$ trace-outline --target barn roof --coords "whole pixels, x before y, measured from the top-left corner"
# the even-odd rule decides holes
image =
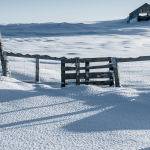
[[[141,6],[129,14],[129,17],[127,21],[129,24],[130,20],[131,20],[139,16],[140,13],[145,13],[150,14],[150,4],[146,3],[145,4]]]
[[[141,6],[132,12],[131,11],[130,15],[135,14],[136,14],[140,13],[143,8],[144,13],[145,12],[150,12],[150,4],[146,3],[145,4]]]

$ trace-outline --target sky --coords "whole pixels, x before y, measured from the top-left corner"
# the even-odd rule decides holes
[[[150,3],[150,0],[0,0],[0,24],[17,23],[34,23],[55,22],[82,22],[95,21],[110,20],[119,19],[127,17],[129,13],[141,5],[145,3]]]

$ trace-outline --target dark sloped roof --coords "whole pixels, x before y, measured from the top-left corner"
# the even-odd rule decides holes
[[[146,3],[145,4],[141,6],[129,14],[131,15],[137,13],[139,13],[141,9],[146,8],[147,8],[147,11],[150,11],[150,4]]]

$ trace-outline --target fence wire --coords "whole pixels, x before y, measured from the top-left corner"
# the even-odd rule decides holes
[[[142,61],[138,62],[129,62],[121,63],[117,64],[119,65],[119,72],[120,82],[123,87],[150,87],[150,61]]]
[[[39,69],[40,75],[40,82],[44,83],[48,83],[46,82],[53,84],[60,84],[61,78],[61,63],[60,61],[50,60],[42,60],[41,58],[40,63],[40,67],[39,65],[40,71]]]
[[[18,80],[24,81],[27,82],[34,82],[35,80],[35,59],[29,58],[22,58],[12,57],[8,57],[8,76],[9,76]]]
[[[34,58],[24,58],[12,57],[8,57],[8,76],[9,76],[18,80],[19,80],[27,82],[35,82],[36,70],[36,62]],[[39,64],[39,82],[42,83],[55,83],[60,84],[61,78],[61,62],[59,61],[48,60],[44,60],[40,59]]]

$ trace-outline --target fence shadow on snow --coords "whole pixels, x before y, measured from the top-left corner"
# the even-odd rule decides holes
[[[87,116],[70,123],[69,123],[62,128],[71,132],[80,132],[78,133],[105,131],[128,130],[150,130],[149,109],[149,104],[150,106],[149,97],[150,96],[148,92],[143,92],[137,91],[138,95],[134,96],[127,96],[120,94],[121,90],[117,89],[116,90],[100,91],[97,93],[91,93],[90,87],[86,86],[75,87],[69,87],[61,89],[62,88],[50,88],[46,89],[39,85],[35,85],[35,89],[32,91],[13,90],[9,90],[1,89],[0,93],[2,93],[0,101],[3,101],[3,97],[5,96],[5,102],[10,101],[39,96],[45,95],[49,97],[53,96],[57,98],[62,97],[70,98],[64,103],[58,103],[46,105],[43,103],[40,104],[40,106],[32,106],[26,108],[18,109],[9,112],[2,112],[5,114],[10,114],[16,112],[26,111],[31,110],[44,108],[53,107],[53,105],[58,106],[58,108],[62,105],[68,103],[74,105],[74,102],[78,101],[83,102],[84,105],[89,105],[93,107],[89,108],[86,108],[82,110],[79,110],[62,114],[49,115],[45,117],[38,117],[36,118],[17,121],[11,122],[13,123],[1,124],[0,128],[14,127],[12,128],[32,126],[43,124],[43,123],[48,124],[58,119],[62,120],[68,117],[74,117],[79,114],[81,115],[90,112],[94,115]]]

